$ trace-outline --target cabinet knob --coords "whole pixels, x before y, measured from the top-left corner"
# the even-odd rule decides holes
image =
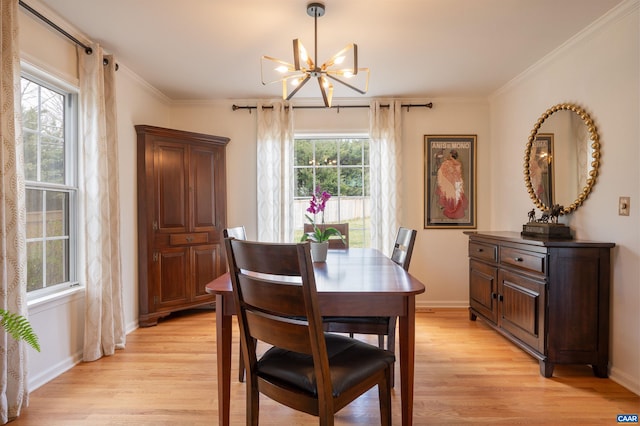
[[[484,249],[480,248],[478,248],[477,251],[478,252],[480,253],[484,251]]]
[[[524,259],[520,257],[516,257],[513,259],[517,262],[522,262]]]

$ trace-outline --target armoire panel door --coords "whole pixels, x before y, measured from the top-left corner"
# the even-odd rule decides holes
[[[172,143],[163,141],[154,143],[154,175],[156,195],[155,200],[156,204],[157,232],[187,232],[189,228],[188,189],[188,145]]]
[[[190,296],[187,284],[190,278],[189,269],[190,264],[189,259],[189,247],[173,247],[163,249],[157,252],[154,263],[157,270],[157,286],[155,290],[153,300],[156,310],[182,304],[190,300]]]
[[[217,222],[216,217],[217,202],[216,197],[216,161],[217,149],[209,147],[203,147],[195,146],[192,147],[190,159],[191,185],[190,189],[193,196],[193,231],[200,232],[210,230],[216,227]]]
[[[226,271],[222,269],[221,262],[221,245],[217,244],[203,245],[191,247],[192,254],[193,268],[192,267],[193,275],[192,279],[193,285],[194,299],[212,299],[213,296],[205,292],[205,285]]]

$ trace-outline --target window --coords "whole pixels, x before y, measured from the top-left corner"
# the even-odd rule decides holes
[[[69,92],[30,75],[24,75],[21,81],[22,123],[23,131],[26,198],[27,276],[27,291],[33,295],[41,295],[67,288],[76,282],[75,264],[76,240],[76,216],[77,204],[75,122],[74,115],[76,98]]]
[[[367,247],[370,243],[370,227],[369,200],[370,196],[369,175],[369,139],[365,137],[320,137],[308,138],[296,137],[294,149],[294,169],[295,189],[294,200],[295,240],[301,237],[308,201],[318,185],[333,196],[327,205],[324,219],[326,223],[349,223],[349,241],[351,247]]]

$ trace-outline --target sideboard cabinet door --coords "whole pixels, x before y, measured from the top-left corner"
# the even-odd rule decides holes
[[[142,125],[135,128],[137,133],[138,232],[139,286],[139,326],[154,326],[159,319],[175,311],[213,303],[214,297],[205,293],[205,285],[226,271],[221,232],[226,226],[226,183],[225,150],[228,138]]]

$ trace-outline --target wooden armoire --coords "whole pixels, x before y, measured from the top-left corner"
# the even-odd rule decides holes
[[[226,261],[222,236],[226,223],[226,184],[225,151],[229,138],[136,124],[137,148],[139,310],[139,325],[143,327],[156,325],[159,319],[175,311],[213,303],[215,296],[205,293],[205,285],[226,271]]]

